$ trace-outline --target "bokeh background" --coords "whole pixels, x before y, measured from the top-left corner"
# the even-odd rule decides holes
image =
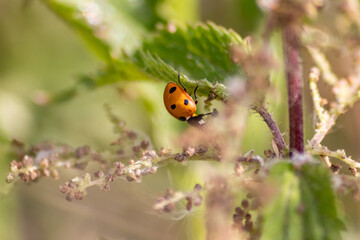
[[[115,136],[103,108],[104,103],[109,103],[117,113],[127,122],[129,127],[150,138],[155,148],[166,146],[176,149],[173,139],[186,129],[187,125],[172,118],[163,106],[162,93],[165,83],[140,81],[108,85],[91,91],[84,91],[68,101],[48,106],[36,105],[49,95],[71,88],[80,75],[94,72],[102,62],[71,28],[46,7],[43,0],[0,0],[0,178],[5,178],[12,157],[9,143],[14,137],[30,145],[46,141],[69,144],[74,147],[87,144],[96,149],[106,149]],[[73,170],[60,172],[60,180],[42,179],[37,183],[29,185],[19,184],[12,188],[0,181],[1,196],[0,203],[0,239],[27,239],[31,240],[74,239],[204,239],[204,235],[201,208],[190,213],[184,210],[167,215],[158,215],[152,208],[156,195],[169,187],[177,189],[191,189],[194,183],[201,182],[201,169],[198,163],[191,163],[185,166],[173,163],[160,169],[158,174],[146,177],[142,183],[115,182],[108,193],[92,188],[84,201],[66,202],[57,187],[67,180],[84,172]],[[141,42],[144,30],[152,30],[155,26],[154,21],[165,19],[180,22],[213,21],[228,28],[233,28],[242,36],[259,35],[264,25],[265,14],[257,7],[255,0],[169,0],[157,1],[135,0],[110,1],[123,22],[114,38],[122,47],[130,49]],[[324,143],[331,148],[345,148],[355,159],[359,157],[359,109],[356,107],[341,118],[337,127]],[[244,153],[254,148],[259,155],[265,149],[271,148],[271,134],[258,116],[250,115],[243,145]],[[269,99],[271,111],[279,123],[281,129],[285,133],[287,116],[283,74],[281,67],[271,79],[277,90]],[[311,102],[306,94],[305,102],[307,135],[311,137],[313,126],[313,116]],[[154,17],[149,12],[141,11],[143,5],[159,3],[157,10],[161,18]],[[275,53],[281,58],[281,38],[274,33],[273,41]],[[308,55],[304,52],[304,72],[305,80],[312,65]],[[87,170],[96,169],[97,165],[90,165]],[[340,74],[344,74],[339,66],[335,71]],[[75,1],[79,4],[86,1]]]

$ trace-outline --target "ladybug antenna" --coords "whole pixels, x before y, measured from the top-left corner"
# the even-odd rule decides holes
[[[199,103],[198,102],[197,99],[196,92],[198,88],[198,85],[197,85],[194,91],[195,104]]]
[[[181,86],[184,90],[186,92],[187,92],[185,87],[184,86],[181,82],[180,79],[180,71],[178,71],[178,81]]]

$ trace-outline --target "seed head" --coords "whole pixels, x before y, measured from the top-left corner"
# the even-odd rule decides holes
[[[242,221],[242,217],[241,216],[237,214],[233,214],[233,222],[236,224],[240,224]]]
[[[208,151],[208,147],[205,145],[201,145],[196,149],[196,153],[200,154],[204,154]]]
[[[89,154],[91,149],[90,146],[86,145],[79,147],[75,149],[75,158],[81,158]]]
[[[32,181],[36,179],[38,175],[35,171],[32,171],[29,173],[30,177],[30,178]]]
[[[139,153],[141,150],[141,146],[133,146],[132,150],[133,150],[134,153]]]
[[[43,168],[48,168],[49,166],[49,160],[46,158],[42,158],[44,159],[41,159],[40,163],[40,167]]]
[[[66,200],[70,202],[72,202],[72,201],[74,198],[75,197],[73,192],[68,192],[66,196]]]
[[[244,217],[245,213],[243,209],[239,207],[236,207],[235,210],[236,214],[238,214],[242,219]]]
[[[23,163],[25,167],[29,167],[33,165],[33,158],[29,157],[30,156],[25,155],[23,159]]]
[[[253,222],[251,221],[246,221],[245,224],[245,231],[250,232],[252,231],[253,227]]]
[[[125,131],[125,133],[129,139],[133,140],[137,138],[137,133],[133,131]]]
[[[114,165],[115,168],[120,169],[122,169],[126,166],[121,162],[115,162]]]
[[[182,154],[179,153],[175,155],[174,159],[179,162],[182,162],[187,158]]]
[[[183,151],[183,155],[187,156],[185,157],[190,157],[194,155],[196,153],[195,148],[189,146],[189,147],[184,148]]]
[[[124,174],[125,172],[125,170],[123,168],[119,168],[115,170],[115,175],[120,176]]]
[[[192,198],[190,197],[188,197],[186,198],[187,202],[186,207],[187,211],[190,211],[192,208]]]
[[[203,187],[199,184],[195,184],[194,188],[194,192],[196,189],[196,191],[200,191],[202,188]]]
[[[60,185],[59,189],[61,193],[65,193],[68,192],[68,188],[69,189],[67,185],[65,184],[61,186]]]
[[[149,144],[149,141],[145,140],[143,140],[140,145],[142,149],[146,150],[149,146],[150,142]]]
[[[103,184],[101,187],[101,190],[105,191],[109,191],[110,190],[110,186],[109,183],[105,183],[107,184]]]
[[[83,200],[84,194],[84,193],[80,191],[76,191],[78,192],[75,192],[74,196],[76,200]]]
[[[150,173],[153,174],[155,174],[157,171],[157,167],[156,166],[152,166],[150,169]]]
[[[12,173],[9,173],[6,179],[7,184],[8,183],[12,183],[10,182],[14,181],[15,177],[14,173],[10,172]]]
[[[19,175],[22,181],[26,183],[28,183],[30,181],[30,177],[29,174],[23,174]]]
[[[95,172],[94,173],[94,177],[97,179],[103,177],[104,175],[103,171],[97,171]]]
[[[245,207],[245,209],[249,207],[249,202],[247,200],[243,200],[241,204],[244,209]]]
[[[42,174],[47,177],[51,176],[50,175],[50,170],[48,169],[42,169]]]
[[[193,200],[194,206],[200,206],[202,202],[202,196],[199,195]]]

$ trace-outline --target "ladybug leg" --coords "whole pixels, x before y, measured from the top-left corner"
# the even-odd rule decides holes
[[[195,104],[199,103],[198,102],[196,94],[197,88],[198,90],[198,85],[197,85],[194,91]]]
[[[213,111],[212,113],[211,111],[211,115],[214,117],[217,117],[219,113],[218,114],[218,110],[214,108]]]
[[[186,89],[182,83],[181,84],[180,77],[180,72],[178,72],[178,81],[180,85],[181,85],[185,92],[187,92]]]
[[[212,112],[204,114],[202,114],[196,115],[202,117],[208,115],[212,115],[213,117],[217,117],[218,116],[218,112],[217,109],[214,109]]]

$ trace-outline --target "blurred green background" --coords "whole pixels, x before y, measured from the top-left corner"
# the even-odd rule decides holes
[[[139,81],[105,86],[92,91],[84,91],[72,99],[63,103],[46,106],[40,106],[34,103],[41,101],[49,93],[56,93],[70,88],[81,75],[95,72],[103,62],[74,31],[48,8],[43,1],[33,0],[0,0],[0,177],[4,179],[12,158],[9,147],[12,137],[33,145],[45,141],[66,143],[74,147],[87,144],[96,149],[105,149],[114,138],[111,125],[103,109],[103,103],[109,103],[118,114],[134,129],[151,138],[155,147],[165,146],[173,147],[172,139],[184,130],[187,126],[171,117],[163,106],[162,97],[164,83]],[[147,177],[143,183],[139,184],[118,181],[111,186],[111,191],[105,193],[97,189],[91,189],[85,200],[68,203],[58,191],[58,186],[67,180],[84,172],[74,170],[68,171],[61,171],[59,180],[42,179],[38,183],[27,186],[21,183],[9,191],[3,180],[0,186],[2,195],[0,201],[0,239],[27,239],[31,240],[68,239],[204,239],[203,223],[201,219],[201,211],[188,214],[181,212],[170,215],[158,215],[152,209],[156,194],[164,191],[168,187],[187,190],[192,188],[195,182],[199,181],[199,164],[193,163],[186,166],[172,165],[160,169],[158,174]],[[200,1],[190,0],[179,1],[173,0],[108,0],[109,12],[109,20],[115,15],[123,25],[116,25],[110,42],[119,49],[120,46],[130,50],[141,43],[143,37],[156,28],[156,24],[167,21],[182,22],[191,22],[211,20],[218,24],[235,29],[242,37],[259,33],[264,19],[254,0],[204,0]],[[244,144],[244,153],[253,148],[260,155],[264,149],[271,148],[271,134],[259,117],[251,115],[248,123]],[[269,97],[270,109],[275,116],[284,132],[287,127],[286,104],[283,97],[284,89],[283,73],[281,69],[272,75],[272,81],[279,91],[277,95]],[[357,135],[351,130],[332,133],[333,139],[342,138],[345,143],[359,140]],[[306,99],[308,115],[305,116],[310,137],[312,126],[311,103]],[[275,51],[281,58],[281,43],[279,35],[274,35],[273,42]],[[352,111],[341,120],[340,127],[353,121],[356,111]],[[348,146],[349,155],[360,156],[356,147]],[[83,1],[67,0],[75,4],[79,4]],[[331,139],[326,141],[330,146],[335,144]],[[308,71],[309,66],[304,66],[304,72]],[[156,8],[156,14],[149,10]],[[96,169],[95,164],[88,169]]]

